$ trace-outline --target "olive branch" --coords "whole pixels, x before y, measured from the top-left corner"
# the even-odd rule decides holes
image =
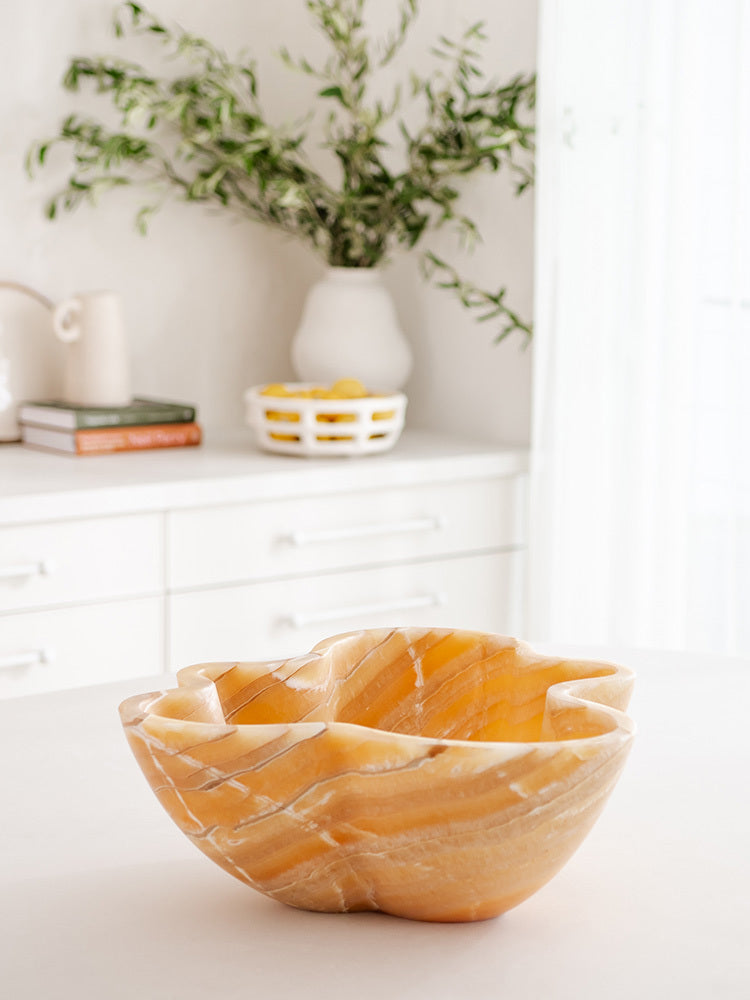
[[[73,57],[62,82],[73,93],[86,85],[109,98],[115,112],[115,125],[71,113],[62,123],[56,136],[34,144],[26,156],[29,173],[45,164],[54,145],[67,145],[71,149],[72,171],[64,187],[47,202],[46,213],[50,220],[87,202],[94,204],[110,189],[135,184],[150,193],[136,215],[137,228],[145,234],[151,218],[171,194],[189,202],[212,203],[301,240],[334,267],[374,267],[385,261],[397,246],[418,250],[422,274],[436,286],[449,289],[480,319],[500,319],[499,342],[514,331],[530,338],[531,328],[506,303],[506,288],[493,292],[479,289],[423,244],[427,233],[450,226],[463,246],[472,247],[480,237],[477,225],[458,209],[460,177],[479,171],[510,171],[519,195],[532,183],[535,79],[519,75],[502,84],[485,81],[480,66],[480,48],[485,39],[482,23],[472,25],[457,42],[441,36],[433,50],[436,67],[427,77],[412,74],[408,87],[396,86],[389,101],[371,97],[372,76],[396,58],[418,13],[417,0],[402,0],[396,27],[384,38],[370,39],[363,23],[364,0],[305,0],[308,11],[330,44],[331,54],[320,66],[281,50],[283,63],[315,80],[316,94],[324,110],[322,143],[338,165],[338,183],[333,184],[314,169],[304,148],[311,119],[281,126],[269,121],[261,103],[255,63],[244,54],[233,60],[207,40],[161,21],[138,2],[123,2],[114,13],[115,36],[148,35],[164,48],[180,71],[171,76],[155,75],[136,63],[109,57]],[[407,89],[409,100],[422,105],[421,125],[411,132],[398,116]],[[385,124],[396,123],[402,167],[394,170],[383,155],[395,148],[382,137]]]

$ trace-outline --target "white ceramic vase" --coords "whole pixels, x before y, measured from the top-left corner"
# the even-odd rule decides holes
[[[391,391],[402,388],[412,369],[411,349],[399,324],[391,296],[383,283],[380,270],[375,268],[355,268],[329,267],[323,279],[313,286],[306,299],[300,324],[293,338],[291,356],[296,375],[303,381],[329,383],[344,377],[359,378],[370,390]]]

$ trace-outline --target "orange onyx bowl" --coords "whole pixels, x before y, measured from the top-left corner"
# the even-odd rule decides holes
[[[177,689],[134,696],[121,704],[120,715],[131,749],[159,801],[187,837],[220,867],[263,894],[299,908],[322,911],[378,910],[408,918],[435,921],[470,921],[492,917],[517,905],[545,884],[577,849],[596,819],[619,776],[633,739],[633,725],[625,714],[634,678],[629,670],[608,663],[540,656],[523,642],[493,634],[443,629],[398,628],[356,631],[325,640],[306,655],[281,661],[198,664],[179,671]]]

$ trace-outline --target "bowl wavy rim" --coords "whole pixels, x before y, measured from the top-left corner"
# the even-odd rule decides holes
[[[265,666],[270,673],[282,666],[298,662],[300,668],[316,660],[322,660],[335,643],[364,632],[389,634],[413,627],[403,628],[363,629],[342,633],[320,642],[308,653],[288,658],[252,661],[248,660],[207,661],[189,665],[177,671],[177,687],[131,695],[119,704],[119,714],[124,728],[135,727],[151,716],[159,718],[161,725],[168,729],[208,734],[213,738],[243,729],[287,731],[311,735],[326,729],[337,731],[356,730],[412,742],[416,744],[460,746],[468,747],[547,748],[559,743],[571,748],[578,744],[631,742],[636,733],[636,724],[626,712],[636,675],[632,669],[606,660],[538,654],[528,642],[498,633],[482,632],[465,629],[425,629],[433,633],[474,634],[505,640],[522,656],[533,662],[565,663],[609,672],[559,681],[550,685],[545,691],[545,711],[586,710],[589,721],[605,726],[602,732],[588,735],[536,740],[497,740],[459,739],[412,734],[333,719],[321,721],[284,721],[265,723],[208,722],[182,717],[160,715],[156,709],[161,701],[177,694],[190,696],[216,688],[217,678],[206,677],[203,671],[223,666],[230,670],[239,665]],[[622,709],[601,699],[603,694],[622,704]]]

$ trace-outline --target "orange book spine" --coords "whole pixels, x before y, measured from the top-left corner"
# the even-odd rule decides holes
[[[76,449],[77,454],[98,454],[122,451],[198,445],[201,441],[202,433],[200,426],[195,422],[189,423],[130,426],[115,428],[80,430],[75,433]]]

